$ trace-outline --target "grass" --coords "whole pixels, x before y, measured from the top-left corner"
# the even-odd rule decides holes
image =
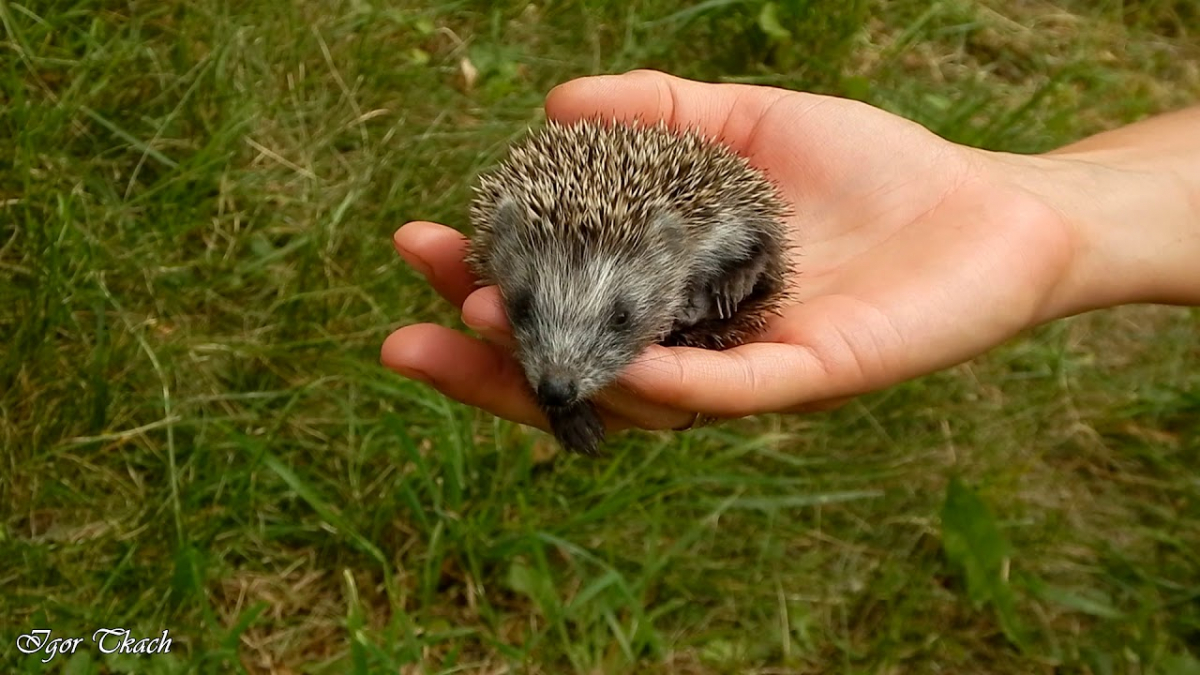
[[[690,76],[809,88],[869,100],[968,144],[1032,152],[1198,99],[1200,74],[1195,1],[843,2],[428,3],[49,0],[0,4],[0,527],[0,664],[6,672],[493,673],[1200,673],[1200,313],[1188,309],[1126,308],[1051,324],[972,362],[818,415],[754,419],[682,434],[624,434],[605,462],[558,456],[543,436],[459,406],[378,367],[378,345],[391,328],[410,322],[458,320],[392,253],[388,236],[404,220],[424,217],[463,227],[471,177],[537,120],[544,91],[569,77],[649,65]],[[170,630],[172,652],[148,657],[106,655],[88,645],[45,666],[16,650],[16,636],[42,626],[69,637],[116,625],[148,637]]]

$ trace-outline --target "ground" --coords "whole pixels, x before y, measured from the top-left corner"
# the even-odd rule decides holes
[[[1200,673],[1200,312],[1183,308],[1133,307],[1076,317],[1037,329],[977,360],[856,401],[833,413],[752,419],[680,434],[625,433],[603,461],[557,455],[545,436],[455,404],[378,366],[379,343],[401,324],[458,319],[391,250],[390,233],[407,219],[432,219],[465,229],[471,178],[538,120],[547,88],[570,77],[647,66],[704,79],[762,83],[856,97],[918,121],[950,139],[990,148],[1031,153],[1200,99],[1200,4],[1194,0],[940,0],[545,3],[211,0],[0,0],[0,561],[0,664],[6,672],[289,673]],[[109,656],[88,644],[45,665],[16,649],[19,635],[49,627],[57,637],[87,636],[100,627],[126,627],[140,637],[171,633],[170,654]]]

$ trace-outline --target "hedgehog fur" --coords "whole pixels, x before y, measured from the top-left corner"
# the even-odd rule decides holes
[[[551,122],[512,148],[505,162],[480,177],[470,212],[474,230],[465,258],[481,285],[498,285],[513,330],[517,354],[532,392],[560,443],[570,451],[595,455],[605,430],[592,398],[651,343],[721,349],[741,344],[759,334],[785,299],[790,266],[784,219],[791,211],[774,184],[739,155],[693,130],[673,131],[665,126],[587,119],[568,125]]]

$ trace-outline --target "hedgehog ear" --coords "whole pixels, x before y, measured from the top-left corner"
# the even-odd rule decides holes
[[[510,198],[503,198],[497,205],[489,224],[492,251],[494,257],[498,256],[504,258],[520,255],[522,241],[526,238],[529,224],[529,218],[525,209],[517,200]]]
[[[495,232],[502,235],[519,231],[526,218],[524,210],[516,200],[511,198],[505,198],[498,204],[492,225]]]
[[[482,245],[488,252],[488,264],[490,275],[494,278],[511,277],[524,268],[521,264],[527,247],[523,243],[528,237],[529,216],[524,207],[515,199],[505,197],[498,202],[487,224],[487,241]]]
[[[685,238],[685,222],[681,215],[674,210],[664,209],[651,217],[651,231],[663,233],[662,241],[669,247],[682,249]]]

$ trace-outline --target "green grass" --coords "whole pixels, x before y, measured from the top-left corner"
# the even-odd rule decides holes
[[[378,345],[392,328],[415,321],[458,320],[394,255],[388,237],[402,221],[422,217],[465,228],[470,179],[538,119],[545,90],[568,77],[648,65],[690,76],[808,88],[864,99],[917,120],[956,141],[1032,152],[1200,98],[1196,0],[1122,2],[800,1],[580,3],[458,2],[413,6],[366,2],[0,1],[0,650],[0,670],[24,672],[601,673],[1200,673],[1200,316],[1195,309],[1127,308],[1048,325],[973,362],[860,400],[833,414],[752,419],[683,434],[626,433],[603,462],[554,455],[544,436],[457,405],[378,366]],[[85,647],[45,668],[15,649],[17,635],[42,626],[69,637],[119,625],[149,637],[170,629],[172,653],[134,660]],[[470,88],[461,76],[464,59],[480,73]]]

